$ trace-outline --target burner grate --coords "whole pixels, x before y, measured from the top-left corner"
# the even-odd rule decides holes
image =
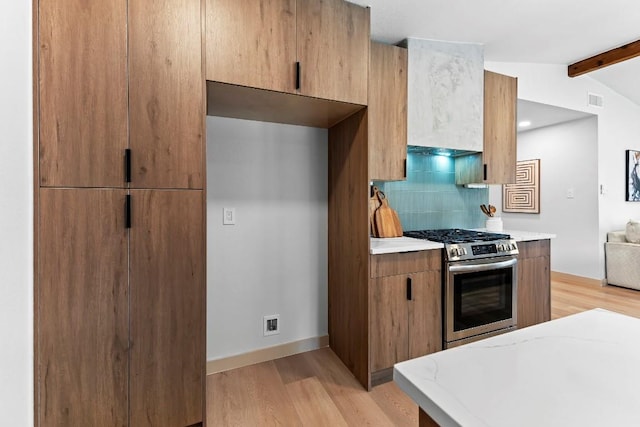
[[[404,232],[404,236],[409,237],[437,242],[450,244],[459,243],[465,243],[509,239],[511,236],[507,234],[495,233],[463,229],[459,229],[440,229],[426,230],[408,231]]]

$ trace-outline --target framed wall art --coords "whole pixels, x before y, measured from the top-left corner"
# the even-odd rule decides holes
[[[540,213],[540,159],[518,161],[516,167],[516,184],[503,184],[503,212],[520,213],[532,213],[536,214]]]
[[[640,201],[640,151],[632,150],[626,150],[626,201],[631,201],[636,202]]]

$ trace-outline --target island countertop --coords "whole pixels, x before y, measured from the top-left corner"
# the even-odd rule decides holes
[[[437,353],[396,364],[394,368],[394,381],[440,426],[488,426],[492,427],[509,426],[640,426],[640,372],[637,368],[640,362],[640,319],[601,309],[594,309]]]
[[[370,254],[374,255],[425,250],[436,249],[444,248],[443,244],[426,240],[416,239],[407,237],[389,238],[372,238],[370,240]],[[517,241],[526,241],[541,240],[555,238],[556,234],[511,230],[505,230],[498,233],[508,234]],[[473,229],[480,231],[488,231],[485,229]]]

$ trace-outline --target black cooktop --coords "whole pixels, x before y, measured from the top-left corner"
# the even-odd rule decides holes
[[[460,229],[440,229],[428,230],[406,231],[402,234],[407,237],[433,241],[447,244],[476,242],[489,241],[504,239],[509,239],[510,235],[506,234]]]

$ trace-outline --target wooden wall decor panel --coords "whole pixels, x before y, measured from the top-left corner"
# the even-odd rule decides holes
[[[83,0],[41,0],[34,7],[39,13],[38,27],[39,41],[39,52],[40,142],[39,148],[40,166],[40,184],[44,186],[87,187],[123,187],[125,179],[124,166],[124,151],[128,144],[127,114],[127,1],[123,0],[87,2]]]
[[[208,80],[284,92],[295,93],[296,33],[296,0],[207,0],[206,24],[206,40],[207,44],[206,63],[206,79]]]
[[[368,356],[369,317],[368,308],[369,249],[367,142],[368,120],[366,111],[360,111],[330,129],[328,138],[329,142],[328,251],[329,268],[328,272],[329,324],[330,346],[363,386],[369,389]]]
[[[132,188],[178,188],[201,189],[204,184],[203,158],[204,150],[203,122],[204,118],[201,18],[201,0],[153,1],[149,0],[129,1],[129,53],[130,73],[129,77],[130,133],[130,144],[132,151]]]
[[[314,97],[329,99],[363,105],[367,105],[367,90],[370,36],[370,10],[342,0],[297,0],[297,58],[301,65],[301,94]]]
[[[123,426],[128,424],[128,287],[127,232],[124,221],[125,190],[67,189],[47,189],[40,189],[39,273],[37,277],[39,304],[36,308],[37,329],[36,391],[37,399],[36,426]]]
[[[516,184],[503,184],[503,212],[522,213],[540,213],[540,159],[534,159],[532,160],[518,161],[516,171]]]
[[[186,190],[179,191],[163,190],[132,190],[132,226],[130,230],[131,344],[131,426],[188,426],[203,421],[203,387],[205,363],[205,342],[202,338],[206,315],[203,302],[206,297],[203,254],[205,238],[202,191]]]

